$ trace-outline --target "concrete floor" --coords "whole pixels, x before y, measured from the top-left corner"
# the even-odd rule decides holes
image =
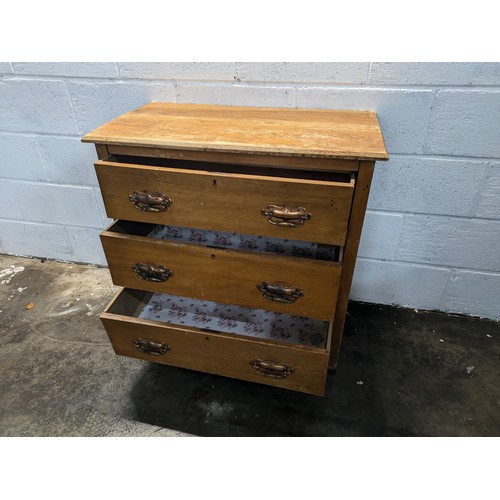
[[[456,436],[500,436],[500,323],[467,317],[356,303],[351,303],[339,367],[328,377],[326,397],[322,398],[116,356],[97,317],[114,292],[107,269],[0,255],[0,436],[7,436]]]

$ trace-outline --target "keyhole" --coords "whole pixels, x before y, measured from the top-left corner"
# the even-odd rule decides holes
[[[213,186],[216,186],[217,182],[217,180],[215,179],[213,179]]]

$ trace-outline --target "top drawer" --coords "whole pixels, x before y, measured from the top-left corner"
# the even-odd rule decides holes
[[[95,164],[107,214],[111,218],[135,221],[268,236],[277,238],[302,240],[335,245],[344,245],[355,181],[347,174],[327,174],[319,172],[303,172],[304,178],[292,177],[300,175],[296,172],[290,174],[285,170],[262,169],[184,162],[179,165],[171,161],[161,165],[147,165],[143,163],[146,159],[117,158],[112,156]]]

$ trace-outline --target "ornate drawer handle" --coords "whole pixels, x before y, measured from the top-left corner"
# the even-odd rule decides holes
[[[263,297],[270,300],[289,304],[293,303],[299,298],[303,296],[303,291],[298,288],[294,286],[289,286],[282,283],[276,283],[262,282],[257,285],[258,290],[262,293]]]
[[[295,371],[294,368],[284,363],[267,360],[255,359],[250,361],[250,365],[260,374],[266,377],[277,379],[283,379],[287,377]]]
[[[133,271],[136,272],[139,278],[145,280],[155,282],[162,282],[166,281],[173,275],[172,271],[164,266],[159,265],[149,262],[141,263],[143,262],[139,262],[132,266]]]
[[[137,338],[132,341],[132,345],[139,351],[146,354],[156,356],[162,356],[172,348],[169,345],[159,342],[147,339]]]
[[[129,199],[133,204],[136,209],[151,212],[159,212],[164,211],[172,204],[172,200],[164,194],[157,192],[152,192],[145,190],[141,192],[136,191],[129,195]]]
[[[286,205],[269,205],[261,210],[261,214],[266,217],[269,223],[280,226],[291,227],[298,227],[303,225],[307,221],[311,219],[312,215],[304,207],[291,208]]]

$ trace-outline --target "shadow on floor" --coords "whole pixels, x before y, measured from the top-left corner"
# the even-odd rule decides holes
[[[132,396],[137,412],[134,418],[152,425],[174,429],[193,434],[205,436],[279,436],[356,435],[372,435],[368,427],[364,428],[347,421],[341,416],[335,414],[335,404],[329,396],[322,398],[230,379],[159,365],[151,365],[143,374],[137,385],[132,390]],[[383,415],[377,415],[377,423],[383,422]]]
[[[484,322],[478,331],[476,319],[435,313],[422,313],[383,306],[352,303],[338,371],[329,374],[324,398],[156,364],[148,365],[131,389],[131,397],[136,413],[134,418],[145,423],[203,436],[376,436],[449,435],[498,435],[500,428],[498,417],[498,402],[494,383],[499,381],[492,354],[498,355],[498,349],[487,354],[481,350],[493,346],[492,337],[487,333],[498,329],[498,322]],[[482,377],[490,377],[490,389],[481,382]]]

